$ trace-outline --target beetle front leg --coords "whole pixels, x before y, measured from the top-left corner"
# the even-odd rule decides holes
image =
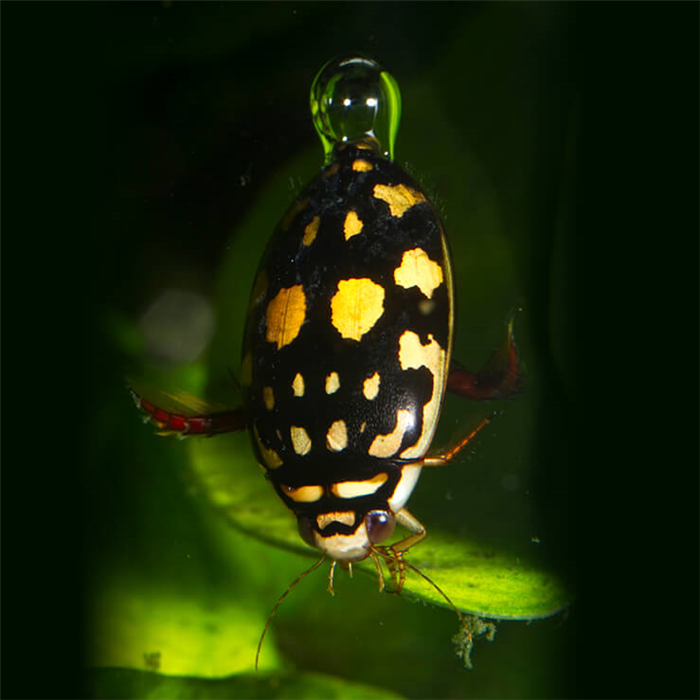
[[[402,590],[405,578],[405,566],[403,560],[403,553],[423,539],[426,535],[426,528],[404,507],[395,514],[396,522],[408,530],[411,534],[392,545],[388,546],[374,547],[385,559],[396,588],[393,592],[400,594]]]

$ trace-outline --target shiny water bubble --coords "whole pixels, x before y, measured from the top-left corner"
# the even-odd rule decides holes
[[[312,83],[310,101],[313,122],[323,145],[326,165],[332,160],[335,147],[343,144],[361,142],[369,146],[378,154],[393,160],[394,146],[401,115],[401,97],[397,81],[374,60],[365,56],[352,54],[335,58],[324,65]]]

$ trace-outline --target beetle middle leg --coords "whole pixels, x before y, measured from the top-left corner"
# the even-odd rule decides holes
[[[490,421],[499,414],[495,410],[492,414],[482,419],[479,424],[466,435],[450,447],[434,455],[423,458],[423,466],[433,467],[436,466],[445,466],[451,462],[477,435]]]
[[[487,361],[477,373],[463,367],[453,359],[447,382],[447,390],[452,393],[463,397],[478,400],[503,399],[511,397],[520,390],[521,380],[519,357],[514,341],[513,330],[514,317],[511,317],[508,323],[506,337],[503,342],[491,355]]]

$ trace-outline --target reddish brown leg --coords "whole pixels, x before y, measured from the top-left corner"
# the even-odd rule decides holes
[[[442,451],[435,455],[423,458],[423,466],[445,466],[457,456],[476,436],[498,413],[494,412],[489,416],[481,420],[481,422],[465,436],[453,445],[447,449]]]
[[[246,428],[248,423],[246,413],[242,407],[234,409],[197,415],[189,415],[164,409],[147,400],[129,388],[132,397],[137,407],[144,412],[144,420],[154,425],[159,435],[174,435],[179,437],[196,436],[210,437],[217,434],[240,431]]]
[[[519,358],[513,335],[513,318],[508,323],[507,334],[505,340],[492,354],[482,368],[477,372],[473,372],[462,367],[457,362],[453,361],[447,381],[447,390],[453,393],[464,397],[478,400],[499,399],[510,397],[519,391],[521,380],[519,365]]]

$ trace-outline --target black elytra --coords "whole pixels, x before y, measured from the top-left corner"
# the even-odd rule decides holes
[[[299,516],[309,518],[319,536],[354,533],[369,511],[398,511],[411,493],[395,493],[406,465],[420,465],[434,433],[444,395],[452,332],[452,296],[449,254],[438,214],[421,188],[396,163],[376,154],[364,144],[337,147],[335,157],[298,197],[278,226],[262,260],[252,295],[245,338],[244,364],[251,363],[245,400],[253,424],[251,432],[254,450],[281,498]],[[387,478],[375,491],[371,484],[349,491],[363,494],[344,499],[332,490],[335,484],[381,480]],[[334,310],[332,300],[346,282],[362,281],[360,291],[347,294],[347,302]],[[352,511],[354,522],[329,520],[325,528],[318,527],[318,515]],[[294,337],[280,347],[279,335],[291,325]],[[301,498],[289,497],[290,488],[313,487]],[[343,337],[345,321],[350,329],[359,324],[354,337]],[[287,308],[269,308],[276,298],[287,302]],[[341,420],[343,426],[333,435],[332,426]],[[393,509],[388,501],[396,494],[398,500]],[[277,333],[270,333],[270,325],[278,324]]]

